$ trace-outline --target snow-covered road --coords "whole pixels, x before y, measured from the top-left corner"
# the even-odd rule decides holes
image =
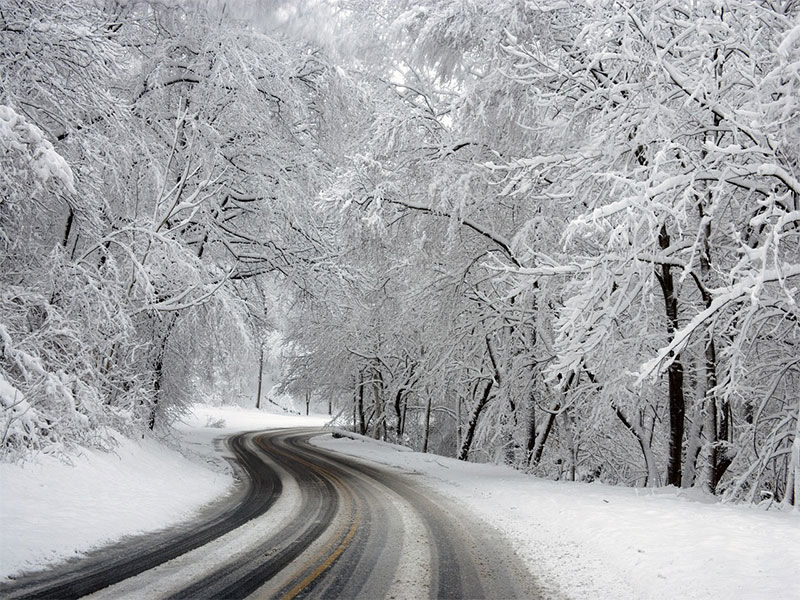
[[[553,589],[544,594],[521,560],[508,549],[507,541],[476,518],[402,472],[364,464],[345,455],[310,446],[307,439],[319,436],[318,427],[238,434],[226,441],[243,472],[243,485],[230,502],[211,510],[191,524],[162,535],[144,536],[54,571],[22,578],[12,586],[0,586],[0,594],[10,599],[36,597],[71,599],[91,594],[96,600],[130,598],[243,598],[252,596],[289,599],[297,597],[358,598],[537,598],[550,597]]]
[[[725,506],[676,490],[635,490],[601,485],[542,481],[499,466],[470,464],[363,439],[335,439],[325,434],[313,443],[409,474],[425,489],[454,498],[463,509],[474,513],[504,536],[538,579],[546,582],[553,594],[561,591],[574,598],[800,598],[800,514],[743,506]],[[157,529],[195,516],[205,503],[230,491],[232,479],[214,439],[240,430],[322,424],[325,419],[317,416],[316,421],[233,408],[198,407],[182,429],[187,458],[149,439],[139,444],[123,441],[115,455],[88,452],[72,467],[46,461],[24,467],[0,465],[1,495],[0,525],[3,532],[0,555],[2,581],[21,570],[42,567],[126,535]],[[276,504],[269,512],[273,525],[291,517]]]

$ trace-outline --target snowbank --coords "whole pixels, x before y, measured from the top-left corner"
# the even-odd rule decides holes
[[[46,455],[24,465],[0,464],[0,479],[3,491],[0,501],[0,524],[3,534],[0,544],[0,575],[7,576],[22,570],[40,568],[44,565],[118,539],[125,535],[154,530],[191,517],[197,508],[225,493],[234,482],[230,474],[212,470],[189,460],[177,452],[152,439],[136,442],[121,438],[114,454],[88,449],[73,460],[73,467]]]
[[[800,599],[800,514],[765,510],[753,507],[724,505],[670,488],[653,491],[603,485],[539,480],[505,467],[467,463],[434,455],[408,452],[407,448],[378,443],[359,437],[335,439],[328,435],[313,439],[316,445],[427,476],[415,479],[465,504],[489,523],[499,528],[538,577],[574,598],[720,599]]]

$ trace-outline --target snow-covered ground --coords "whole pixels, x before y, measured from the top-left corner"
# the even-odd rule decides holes
[[[298,426],[322,426],[328,417],[304,417],[231,407],[217,408],[197,406],[178,428],[181,439],[182,453],[151,438],[137,441],[120,438],[113,454],[86,449],[68,465],[53,458],[41,457],[22,466],[0,463],[0,582],[21,571],[38,569],[133,534],[153,531],[191,519],[203,506],[229,492],[234,484],[231,472],[224,458],[224,449],[213,440],[237,431]]]
[[[538,577],[573,598],[687,599],[792,600],[800,599],[800,512],[765,511],[751,506],[723,505],[669,488],[654,491],[602,485],[540,480],[505,467],[466,463],[358,437],[337,439],[329,435],[314,439],[316,445],[428,477],[414,479],[465,504],[485,520],[499,528]]]
[[[504,467],[470,464],[365,439],[333,439],[328,433],[315,439],[316,444],[395,468],[425,475],[414,480],[456,499],[502,531],[539,578],[573,598],[677,598],[800,599],[800,514],[742,506],[724,506],[670,489],[652,491],[539,480]],[[205,504],[229,491],[233,480],[223,458],[224,450],[214,440],[233,432],[273,427],[322,426],[327,417],[300,417],[231,407],[215,408],[199,405],[180,427],[182,454],[152,439],[135,442],[122,440],[114,454],[86,451],[71,466],[45,459],[24,466],[0,464],[0,579],[18,571],[55,562],[129,534],[155,530],[192,517]]]

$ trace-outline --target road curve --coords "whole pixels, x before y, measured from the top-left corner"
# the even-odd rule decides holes
[[[160,532],[126,540],[90,553],[84,558],[71,560],[53,569],[17,578],[14,584],[0,586],[0,597],[5,599],[26,598],[56,598],[66,600],[82,597],[143,572],[201,546],[242,525],[268,510],[281,495],[282,483],[275,471],[265,465],[262,458],[248,446],[249,433],[228,438],[227,444],[236,459],[231,461],[241,482],[233,494],[207,507],[196,523],[176,527]]]
[[[308,439],[320,434],[319,430],[295,429],[248,433],[233,437],[228,442],[249,484],[227,506],[211,508],[202,524],[190,528],[144,537],[43,575],[26,577],[0,591],[4,598],[72,598],[94,593],[96,598],[348,598],[534,598],[542,596],[536,582],[503,540],[474,517],[415,481],[414,476],[381,468],[309,445]]]

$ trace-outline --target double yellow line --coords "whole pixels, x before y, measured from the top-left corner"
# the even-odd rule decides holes
[[[330,481],[341,493],[345,506],[349,506],[351,518],[350,524],[345,523],[337,529],[330,542],[314,554],[308,562],[309,567],[301,569],[301,573],[308,572],[308,574],[299,581],[281,596],[281,600],[292,600],[325,572],[341,555],[351,543],[360,525],[361,507],[355,499],[355,495],[351,486],[347,484],[336,475],[323,467],[281,450],[273,446],[268,451],[277,453],[293,461],[301,463]]]
[[[347,534],[336,547],[333,552],[308,575],[282,596],[282,600],[292,600],[303,590],[307,587],[331,566],[349,545],[355,535],[359,525],[360,509],[356,506],[354,519]],[[328,546],[317,553],[311,563],[315,564],[322,556],[326,555],[335,542],[331,542]]]

